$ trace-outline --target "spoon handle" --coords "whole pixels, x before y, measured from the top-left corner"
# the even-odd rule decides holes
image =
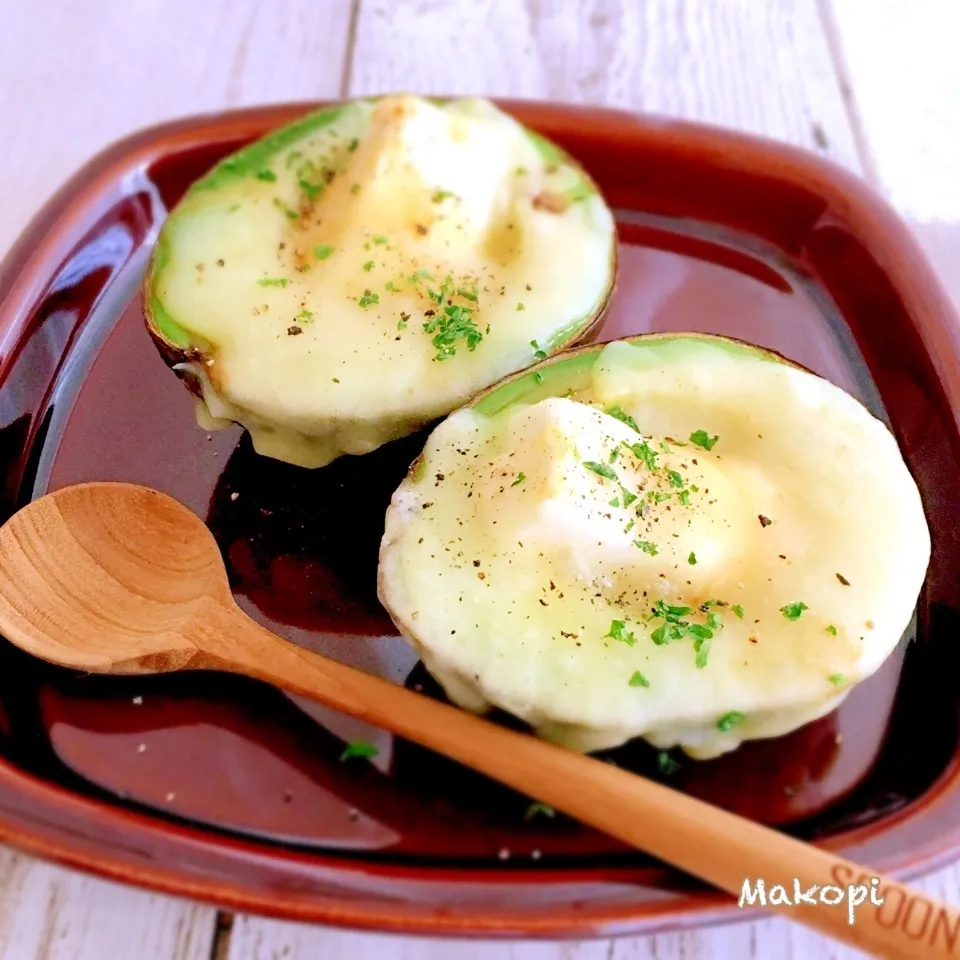
[[[960,912],[831,853],[604,762],[507,729],[384,680],[314,654],[280,638],[254,622],[237,607],[218,604],[195,622],[191,637],[202,651],[201,666],[247,675],[350,714],[453,759],[685,871],[750,904],[750,897],[742,898],[745,882],[754,896],[762,879],[765,894],[752,900],[754,907],[766,905],[826,934],[878,956],[908,960],[957,956],[953,949],[960,946]]]

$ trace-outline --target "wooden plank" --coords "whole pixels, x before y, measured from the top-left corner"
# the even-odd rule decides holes
[[[352,6],[348,0],[318,3],[313,0],[284,0],[284,4],[228,0],[142,2],[103,0],[87,5],[48,0],[10,3],[0,35],[0,88],[4,93],[0,114],[4,132],[0,152],[4,186],[0,222],[0,256],[47,197],[86,160],[109,143],[140,128],[175,117],[249,104],[337,95],[342,85]]]
[[[318,930],[308,926],[238,917],[233,930],[229,960],[363,960],[621,960],[621,955],[611,952],[614,948],[610,941],[568,944],[431,940],[411,937],[397,938],[374,934]]]
[[[173,898],[149,895],[137,889],[107,882],[67,870],[0,848],[0,876],[4,879],[0,894],[0,956],[7,960],[102,960],[136,955],[137,960],[206,960],[210,956],[216,914],[213,909]]]
[[[348,92],[355,96],[402,89],[424,93],[511,96],[601,103],[719,124],[792,142],[820,152],[860,173],[863,167],[816,0],[782,0],[752,4],[718,0],[594,0],[578,4],[555,0],[518,4],[441,0],[427,4],[413,0],[362,0]],[[322,956],[326,960],[447,960],[639,960],[730,957],[853,960],[862,954],[841,948],[800,927],[778,919],[644,938],[576,944],[510,943],[466,943],[410,938],[399,940],[374,935],[325,930],[252,918],[238,918],[232,936],[229,960],[302,960]]]
[[[881,188],[896,207],[907,216],[922,223],[960,223],[960,62],[955,55],[956,38],[960,31],[960,5],[942,0],[872,0],[867,5],[860,0],[832,0],[832,8],[827,8],[828,28],[835,32],[841,64],[855,104],[855,117],[863,130]]]
[[[960,5],[939,0],[875,0],[867,5],[858,0],[835,0],[827,12],[827,23],[834,35],[857,122],[869,147],[879,189],[907,217],[960,312],[960,109],[960,62],[955,55],[955,40],[960,31]]]
[[[592,102],[723,125],[784,140],[824,153],[857,171],[860,161],[815,0],[772,0],[758,4],[717,0],[594,0],[577,4],[562,0],[489,4],[457,0],[429,3],[364,0],[357,28],[350,93],[367,94],[403,88],[425,93],[478,94]]]

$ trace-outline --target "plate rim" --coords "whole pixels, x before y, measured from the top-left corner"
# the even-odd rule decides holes
[[[175,896],[186,896],[245,912],[344,927],[421,935],[553,938],[611,937],[743,919],[759,911],[737,909],[731,897],[702,890],[671,901],[604,901],[571,911],[566,900],[513,912],[472,906],[446,910],[418,897],[403,901],[364,889],[363,877],[412,878],[422,887],[491,880],[500,891],[508,888],[511,874],[502,868],[413,867],[338,858],[336,854],[285,850],[285,854],[312,862],[319,872],[354,878],[354,884],[340,885],[340,896],[279,892],[268,895],[246,883],[197,875],[197,866],[152,859],[135,841],[156,837],[167,853],[211,848],[222,857],[227,846],[253,863],[276,850],[276,845],[192,826],[85,796],[42,780],[0,757],[0,784],[13,792],[0,794],[0,840],[37,856],[87,872]],[[584,137],[615,124],[641,140],[660,140],[678,151],[703,155],[719,166],[738,165],[781,181],[814,187],[840,205],[901,299],[942,386],[950,415],[960,435],[960,320],[921,246],[899,215],[873,188],[839,165],[798,147],[712,125],[597,106],[516,99],[490,98],[508,112],[560,119],[576,116]],[[40,207],[0,262],[0,385],[15,359],[34,306],[42,299],[47,279],[96,220],[121,195],[125,177],[175,153],[256,136],[311,109],[340,102],[332,99],[280,103],[199,114],[147,126],[107,146],[83,165]],[[960,766],[957,753],[927,791],[903,809],[866,826],[839,833],[817,845],[848,856],[927,810],[946,795],[960,793]],[[876,867],[900,879],[915,876],[960,857],[960,821],[940,839]],[[88,837],[64,823],[72,819],[100,826],[113,823],[128,842],[123,846]],[[584,883],[568,870],[523,867],[523,882]],[[605,869],[596,873],[596,881],[629,880],[630,870]],[[44,820],[41,813],[62,815],[59,822]],[[29,802],[43,803],[39,814],[32,814]]]

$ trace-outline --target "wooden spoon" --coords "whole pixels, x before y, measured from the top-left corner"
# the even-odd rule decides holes
[[[66,488],[32,502],[0,529],[0,631],[17,646],[45,660],[92,673],[137,674],[190,669],[216,669],[246,675],[331,706],[454,759],[739,897],[748,879],[751,891],[764,879],[768,904],[797,920],[879,956],[910,959],[953,956],[960,931],[960,913],[887,879],[842,858],[605,763],[507,729],[293,645],[254,622],[234,604],[218,545],[204,523],[179,502],[154,490],[121,483],[90,483]],[[796,904],[795,878],[801,892],[813,887],[816,905]],[[786,895],[771,903],[771,890],[781,884]],[[855,922],[851,923],[851,886],[861,888],[853,893]]]

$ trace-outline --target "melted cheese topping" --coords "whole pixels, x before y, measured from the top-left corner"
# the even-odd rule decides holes
[[[908,624],[929,561],[929,537],[917,489],[888,430],[853,399],[823,379],[758,355],[735,356],[711,343],[677,340],[649,346],[615,343],[604,347],[585,390],[509,407],[494,417],[463,409],[446,420],[428,440],[419,477],[405,480],[390,505],[381,555],[381,598],[453,700],[475,711],[494,704],[528,721],[544,736],[583,751],[611,747],[640,735],[661,749],[678,745],[697,758],[718,755],[746,739],[783,734],[827,712],[891,653]]]
[[[306,466],[320,466],[342,453],[364,453],[461,405],[483,388],[567,342],[601,310],[613,279],[615,230],[609,209],[580,171],[485,100],[460,100],[437,106],[421,98],[406,96],[354,103],[323,128],[286,141],[245,176],[216,176],[187,195],[166,224],[153,292],[166,314],[204,354],[201,360],[185,364],[203,385],[202,423],[210,428],[234,419],[249,428],[257,451]]]

